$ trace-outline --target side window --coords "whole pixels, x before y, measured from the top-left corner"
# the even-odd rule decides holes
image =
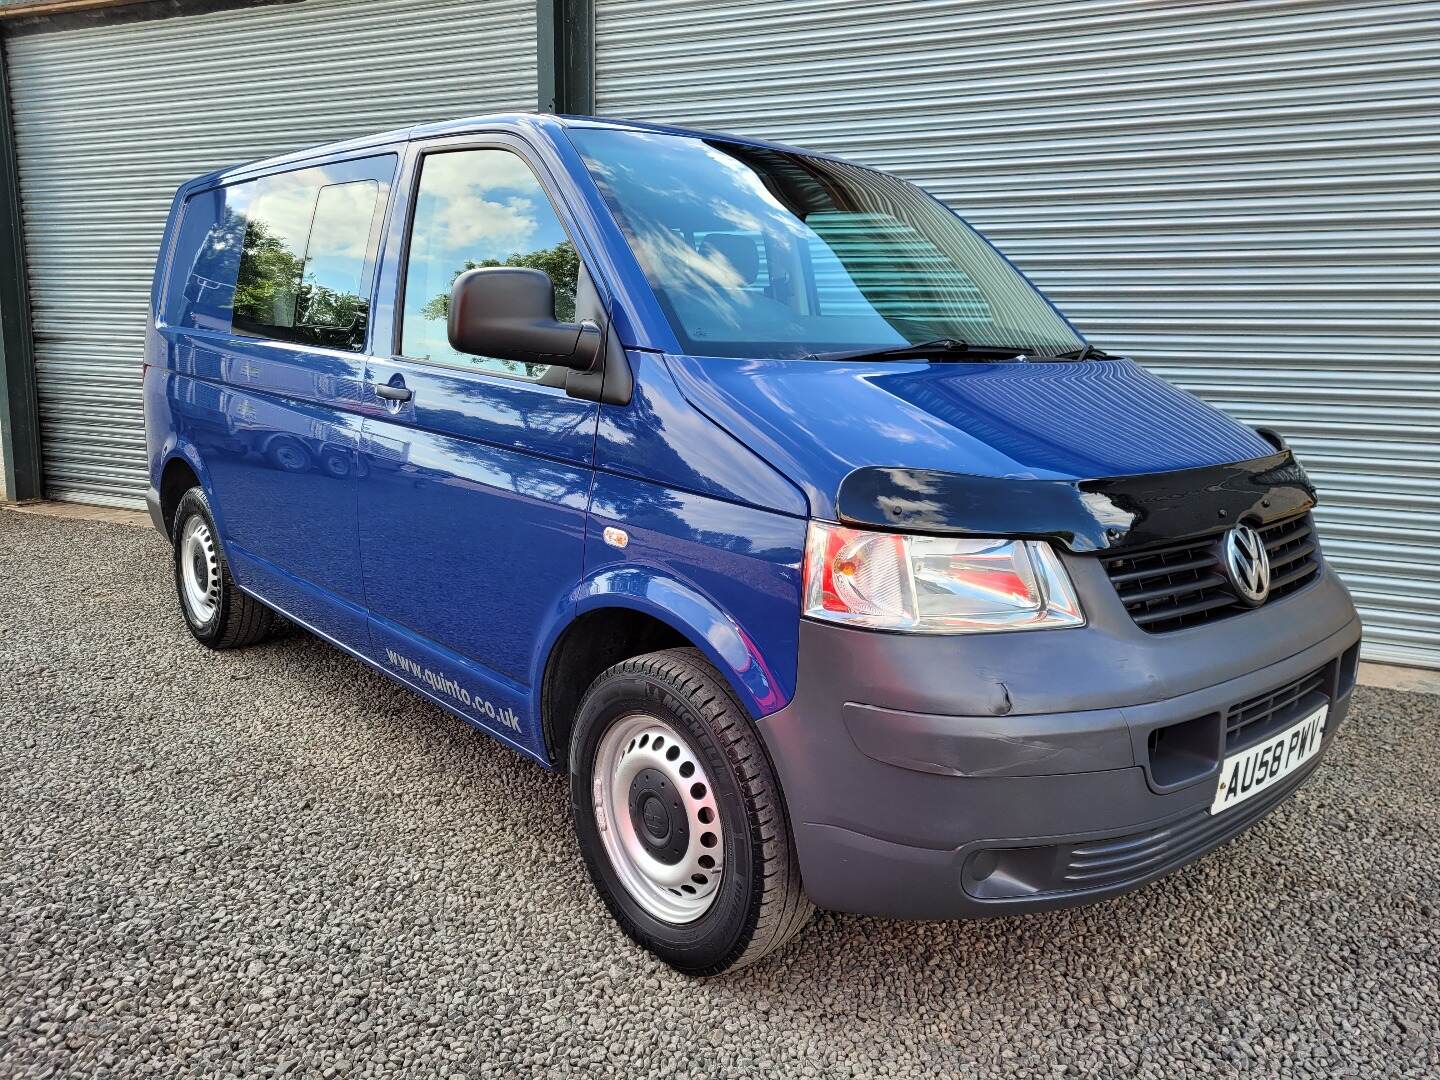
[[[229,333],[231,327],[237,271],[245,232],[245,201],[253,192],[253,183],[208,190],[191,197],[186,203],[178,232],[172,282],[167,291],[166,312],[168,321],[174,325]]]
[[[298,340],[294,330],[302,264],[319,189],[301,173],[287,173],[260,181],[248,214],[233,303],[233,328],[240,333],[289,341]]]
[[[282,174],[260,181],[249,211],[234,296],[233,323],[235,331],[266,338],[358,351],[364,348],[383,187],[378,177],[346,178],[340,166]]]
[[[452,282],[469,269],[500,266],[527,267],[546,272],[554,283],[558,318],[573,322],[580,260],[537,177],[521,158],[508,150],[477,149],[434,153],[424,157],[415,202],[405,281],[401,350],[404,356],[459,367],[538,379],[546,366],[464,354],[452,349],[446,335]]]
[[[167,318],[174,324],[353,351],[364,349],[371,291],[384,210],[397,161],[393,154],[277,174],[200,193],[187,201],[176,242],[177,273],[184,272],[183,287],[169,289],[166,302]]]

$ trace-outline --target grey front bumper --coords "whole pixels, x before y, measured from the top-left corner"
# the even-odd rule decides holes
[[[1107,604],[1094,561],[1075,560],[1070,572],[1089,601],[1084,629],[943,637],[877,633],[802,622],[797,693],[788,706],[759,723],[782,782],[807,892],[823,908],[905,918],[971,917],[1084,903],[1127,891],[1187,863],[1245,829],[1294,791],[1328,750],[1350,704],[1361,628],[1348,595],[1327,566],[1307,588],[1257,611],[1191,630],[1149,636],[1134,625],[1117,599]],[[1321,755],[1275,787],[1220,815],[1208,815],[1221,758],[1261,736],[1260,729],[1226,749],[1224,719],[1232,707],[1318,674],[1330,706]],[[1290,704],[1295,719],[1318,698],[1313,685],[1308,698]],[[1292,722],[1281,708],[1266,732]]]

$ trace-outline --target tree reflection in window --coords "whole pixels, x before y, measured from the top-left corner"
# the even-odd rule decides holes
[[[556,316],[560,322],[574,322],[576,309],[576,285],[578,281],[579,261],[578,253],[572,244],[567,240],[550,248],[528,253],[512,253],[503,261],[492,258],[477,261],[470,259],[451,276],[451,286],[464,273],[474,269],[498,267],[514,267],[536,269],[546,273],[554,284]],[[448,323],[451,295],[451,289],[435,295],[421,310],[424,318]]]
[[[265,336],[276,336],[271,331],[293,327],[295,302],[302,262],[284,240],[272,234],[264,220],[252,219],[248,224],[244,239],[234,298],[234,322],[237,329],[252,330]]]
[[[297,301],[296,324],[318,332],[335,332],[363,340],[368,302],[362,295],[370,226],[378,202],[379,186],[374,179],[326,186],[318,194]]]
[[[381,189],[375,179],[324,185],[315,182],[314,173],[284,174],[266,180],[249,213],[234,294],[233,326],[239,332],[286,341],[354,350],[363,349],[368,311],[368,274],[372,229]]]

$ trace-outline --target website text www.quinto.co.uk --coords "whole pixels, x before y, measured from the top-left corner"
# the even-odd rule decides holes
[[[436,691],[463,705],[480,718],[518,732],[519,728],[518,716],[513,709],[496,705],[485,697],[473,694],[454,680],[434,671],[387,647],[385,656],[392,666]]]

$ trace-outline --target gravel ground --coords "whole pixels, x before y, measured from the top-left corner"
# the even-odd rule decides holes
[[[729,978],[695,983],[674,974],[620,936],[590,888],[570,834],[562,782],[306,635],[221,657],[192,644],[175,609],[163,541],[149,530],[0,513],[0,723],[5,750],[0,782],[0,1076],[337,1076],[950,1076],[1002,1071],[1012,1077],[1197,1075],[1437,1076],[1440,1053],[1440,696],[1363,690],[1329,765],[1280,812],[1217,854],[1136,894],[1090,909],[976,923],[906,924],[824,914],[780,956]]]

